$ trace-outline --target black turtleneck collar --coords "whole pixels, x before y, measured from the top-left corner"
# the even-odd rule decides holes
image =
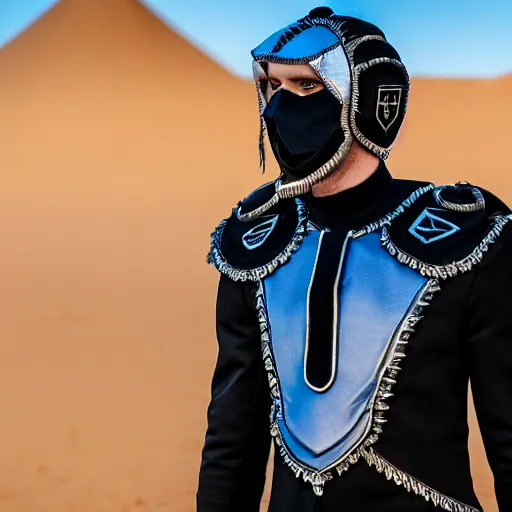
[[[309,199],[309,203],[317,210],[323,213],[328,214],[333,213],[338,215],[342,214],[346,214],[350,215],[358,211],[379,199],[386,193],[391,186],[393,179],[384,162],[381,160],[376,170],[364,181],[356,186],[328,196],[316,197],[311,193]]]
[[[334,228],[338,227],[350,229],[360,227],[365,224],[376,220],[398,205],[403,200],[399,191],[395,190],[394,181],[384,162],[380,162],[374,173],[363,182],[354,187],[329,196],[316,197],[310,192],[305,199],[310,211],[310,219],[320,227]]]

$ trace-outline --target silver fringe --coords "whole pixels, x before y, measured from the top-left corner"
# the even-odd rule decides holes
[[[262,281],[260,280],[258,286],[256,296],[256,305],[258,317],[260,325],[262,356],[265,368],[267,373],[272,403],[270,418],[271,427],[270,432],[280,453],[285,463],[293,471],[297,478],[302,477],[305,482],[311,484],[316,495],[322,495],[325,482],[332,480],[333,476],[330,472],[324,474],[306,467],[292,457],[283,442],[281,434],[277,423],[277,419],[281,406],[281,399],[278,382],[278,378],[270,344],[269,326],[266,311]]]
[[[259,281],[276,270],[280,266],[286,263],[294,252],[298,250],[307,234],[307,211],[306,207],[302,201],[295,199],[298,216],[298,221],[295,233],[286,247],[283,251],[267,264],[253,269],[236,269],[228,263],[221,251],[222,238],[225,227],[229,219],[223,219],[219,224],[211,235],[210,251],[207,257],[206,262],[215,266],[218,271],[226,275],[235,281]]]
[[[491,226],[487,234],[475,249],[467,256],[461,260],[444,265],[435,265],[426,263],[421,261],[397,247],[391,239],[388,229],[383,226],[381,238],[381,243],[384,248],[401,263],[408,266],[413,269],[419,271],[423,276],[441,279],[447,279],[455,276],[460,273],[464,273],[470,271],[474,265],[481,263],[485,254],[489,249],[490,245],[494,243],[501,233],[506,224],[512,219],[512,215],[504,216],[500,215],[492,218]]]
[[[365,450],[375,443],[383,431],[383,426],[386,422],[386,413],[390,408],[386,401],[393,396],[391,391],[397,379],[401,364],[405,356],[405,349],[419,321],[423,318],[425,308],[429,306],[434,294],[441,289],[437,280],[431,279],[424,285],[400,326],[391,345],[391,352],[388,357],[371,404],[372,418],[365,434],[347,455],[322,471],[318,471],[307,466],[293,456],[284,443],[277,421],[278,415],[281,409],[281,399],[278,382],[278,377],[271,347],[269,325],[264,298],[263,283],[259,281],[256,296],[256,307],[260,325],[263,363],[267,372],[272,403],[270,418],[270,432],[286,465],[293,471],[296,476],[311,484],[316,495],[322,496],[325,483],[333,479],[333,469],[340,475],[347,470],[365,454]]]
[[[223,219],[211,235],[210,250],[206,260],[208,264],[214,265],[218,271],[237,281],[257,281],[264,278],[287,261],[300,246],[304,238],[311,231],[311,226],[308,227],[308,218],[306,205],[300,199],[295,198],[299,218],[296,231],[289,244],[283,252],[266,265],[252,269],[246,270],[236,269],[230,265],[222,254],[221,250],[223,231],[229,219]],[[420,197],[434,188],[433,183],[416,189],[412,194],[393,211],[382,218],[350,234],[352,238],[358,238],[390,224],[392,220],[402,214]],[[252,216],[255,212],[259,214],[260,208],[246,214],[240,214],[240,207],[237,211],[238,219],[242,216]],[[244,217],[240,220],[248,220]],[[268,203],[262,206],[266,207]],[[275,182],[279,183],[280,179]]]
[[[481,512],[480,510],[444,495],[397,468],[381,456],[375,452],[372,447],[367,450],[363,450],[362,455],[370,467],[374,466],[379,473],[383,473],[388,480],[393,480],[396,484],[405,488],[408,492],[412,492],[419,496],[423,497],[427,502],[432,502],[434,506],[438,507],[451,512]]]

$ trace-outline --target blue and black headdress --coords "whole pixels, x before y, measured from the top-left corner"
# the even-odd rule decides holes
[[[305,178],[289,182],[281,181],[277,184],[275,203],[279,198],[293,197],[304,193],[339,167],[354,139],[380,158],[386,159],[404,118],[407,106],[410,84],[408,73],[397,52],[387,41],[383,32],[374,25],[356,18],[335,15],[329,7],[318,7],[305,17],[273,34],[252,51],[254,76],[258,93],[261,123],[260,144],[261,162],[264,166],[263,140],[265,129],[263,114],[266,104],[266,97],[259,83],[266,77],[265,62],[272,62],[288,64],[309,64],[319,76],[326,87],[341,104],[341,123],[344,137],[339,149],[330,160]]]

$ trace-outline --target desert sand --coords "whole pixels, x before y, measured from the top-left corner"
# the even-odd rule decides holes
[[[276,175],[274,163],[263,177],[258,170],[257,139],[258,127],[256,95],[251,84],[230,75],[132,0],[64,0],[28,30],[0,51],[0,237],[3,245],[0,254],[0,406],[2,413],[0,444],[0,512],[189,512],[194,510],[194,498],[216,343],[214,335],[214,307],[217,273],[204,262],[212,228],[243,195]],[[507,127],[512,113],[512,77],[491,81],[414,79],[409,118],[389,164],[395,176],[450,182],[466,179],[491,189],[512,203]],[[474,419],[471,445],[476,488],[487,512],[496,512],[491,478]]]

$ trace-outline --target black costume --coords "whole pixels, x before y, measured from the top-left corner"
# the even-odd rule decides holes
[[[292,100],[284,95],[261,112],[284,175],[250,194],[214,232],[209,259],[221,273],[217,306],[219,356],[214,375],[197,500],[197,512],[258,512],[271,440],[275,441],[276,451],[270,512],[423,512],[441,509],[459,512],[481,511],[471,481],[468,450],[467,399],[469,378],[487,453],[494,474],[500,511],[512,512],[512,311],[508,296],[512,283],[510,210],[492,194],[466,183],[438,188],[429,183],[392,179],[383,161],[396,133],[387,140],[380,138],[374,118],[387,134],[386,120],[403,118],[409,79],[401,83],[395,70],[387,68],[367,81],[368,88],[377,87],[368,119],[357,124],[367,126],[367,135],[343,122],[351,118],[346,102],[341,101],[341,123],[326,131],[325,144],[318,144],[303,157],[287,141],[278,106]],[[323,30],[343,27],[341,48],[349,53],[365,43],[378,53],[375,43],[386,42],[373,26],[357,20],[333,16],[325,7],[268,39],[277,54],[303,34],[312,34],[315,45],[320,39],[327,56],[339,48]],[[354,136],[382,159],[377,171],[361,185],[328,197],[314,198],[309,188],[334,170],[333,160],[342,159]],[[364,69],[390,64],[403,72],[401,65],[377,56],[378,63]],[[377,91],[394,89],[395,107]],[[376,83],[383,77],[392,76],[395,85]],[[373,34],[370,38],[354,30],[362,26]],[[384,100],[388,117],[378,108]],[[351,67],[352,92],[356,72]]]

